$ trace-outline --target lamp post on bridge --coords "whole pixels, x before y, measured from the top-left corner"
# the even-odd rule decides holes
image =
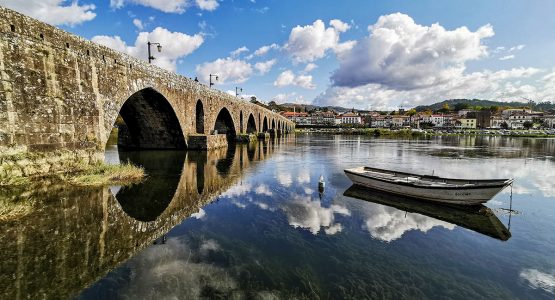
[[[243,91],[243,89],[239,87],[235,87],[235,90],[236,94],[235,92],[236,97],[239,97],[240,93],[244,92]]]
[[[147,42],[148,48],[148,62],[151,63],[151,61],[155,59],[156,58],[152,56],[151,51],[151,45],[157,45],[157,49],[159,53],[160,52],[162,51],[162,45],[159,43],[152,43],[149,41]]]
[[[210,89],[215,83],[212,82],[212,77],[215,77],[216,82],[217,81],[219,80],[219,76],[215,74],[213,75],[214,74],[209,74],[210,80],[209,78]]]

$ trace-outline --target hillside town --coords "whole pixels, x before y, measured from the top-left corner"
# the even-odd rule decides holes
[[[436,112],[430,110],[418,112],[414,109],[406,111],[402,109],[391,112],[369,111],[361,111],[353,110],[342,113],[331,110],[317,110],[302,112],[291,111],[281,112],[283,116],[293,121],[300,127],[354,127],[377,128],[389,128],[393,129],[404,128],[427,129],[508,129],[512,130],[531,129],[555,129],[555,110],[543,111],[535,111],[529,107],[500,109],[496,107],[480,108],[474,108],[462,106],[451,109],[444,107]]]

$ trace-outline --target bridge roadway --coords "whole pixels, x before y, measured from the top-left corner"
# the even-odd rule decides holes
[[[62,166],[56,163],[60,158],[75,157],[82,160],[102,159],[106,143],[117,120],[120,131],[119,146],[135,149],[209,149],[225,146],[239,135],[247,134],[263,136],[267,133],[273,136],[278,136],[294,129],[294,123],[274,112],[205,85],[79,37],[0,6],[0,155],[8,153],[39,153],[44,165],[18,170],[26,175],[55,171]],[[0,161],[0,178],[3,173]]]

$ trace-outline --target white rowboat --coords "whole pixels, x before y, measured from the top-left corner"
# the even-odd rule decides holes
[[[344,170],[347,176],[352,180],[354,184],[378,190],[419,199],[444,203],[460,205],[476,205],[484,203],[488,201],[498,193],[513,182],[513,179],[489,179],[485,180],[444,178],[436,176],[414,174],[410,173],[367,167],[358,167]]]

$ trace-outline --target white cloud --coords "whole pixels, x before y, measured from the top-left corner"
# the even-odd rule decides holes
[[[431,218],[423,215],[410,213],[407,214],[403,211],[390,207],[379,205],[366,206],[365,216],[367,215],[364,226],[369,232],[372,237],[386,242],[390,242],[395,240],[401,238],[404,233],[411,230],[418,230],[425,233],[434,227],[440,226],[450,230],[454,229],[455,225]]]
[[[310,175],[310,173],[307,168],[304,168],[300,170],[298,176],[297,175],[297,180],[299,184],[309,184],[311,180]]]
[[[509,55],[508,55],[500,57],[499,60],[503,61],[506,60],[510,60],[515,58],[515,55],[511,55],[513,54]]]
[[[71,4],[66,4],[67,0],[0,0],[0,5],[17,11],[52,25],[67,25],[74,26],[93,19],[96,17],[95,8],[96,8],[94,4],[85,4],[81,5],[76,1],[72,1]]]
[[[196,3],[198,7],[202,10],[213,11],[218,8],[219,4],[217,0],[195,0]]]
[[[541,289],[551,294],[555,294],[555,276],[540,271],[535,269],[525,269],[520,272],[519,277],[527,282],[531,288],[536,289]]]
[[[214,61],[201,64],[196,67],[196,72],[199,78],[207,82],[209,81],[209,74],[216,74],[220,77],[218,82],[223,83],[230,81],[236,83],[240,83],[244,82],[249,79],[253,72],[252,66],[248,63],[242,60],[238,60],[231,58],[227,58],[221,59],[221,58]]]
[[[230,294],[237,289],[237,284],[226,270],[204,261],[208,252],[221,250],[216,241],[210,240],[203,242],[197,251],[185,245],[183,241],[175,238],[169,238],[165,244],[159,244],[154,247],[148,247],[126,262],[132,266],[134,275],[124,279],[130,283],[119,290],[121,298],[130,299],[197,299],[202,297],[204,289],[209,289],[220,294]],[[123,280],[122,277],[115,280]]]
[[[527,84],[522,83],[521,80],[531,78],[536,75],[541,74],[542,70],[531,68],[516,68],[494,72],[486,70],[463,75],[448,82],[434,86],[413,90],[397,90],[388,88],[378,84],[369,84],[355,88],[345,87],[331,87],[317,97],[314,102],[320,105],[340,105],[346,107],[367,107],[372,104],[372,109],[381,109],[388,110],[396,107],[400,104],[411,106],[427,104],[442,99],[472,98],[493,99],[503,101],[522,100],[518,97],[541,98],[548,94],[548,90],[539,90]],[[550,92],[555,96],[555,89]],[[516,84],[510,82],[516,80]]]
[[[348,29],[349,25],[339,20],[332,20],[330,23],[331,26],[327,28],[322,20],[316,20],[313,24],[304,26],[297,26],[292,29],[287,43],[284,47],[293,58],[294,62],[312,62],[325,56],[329,49],[337,53],[343,52],[354,46],[354,42],[350,41],[345,43],[340,43],[340,34]]]
[[[262,75],[268,73],[275,64],[277,62],[276,59],[272,59],[264,62],[259,62],[254,65],[254,68],[259,71],[260,74]]]
[[[330,21],[330,26],[334,27],[338,32],[345,32],[351,28],[349,24],[337,19],[335,19]]]
[[[285,187],[290,187],[293,181],[292,178],[291,173],[283,170],[279,170],[278,168],[277,173],[277,177],[279,184]]]
[[[297,86],[308,89],[314,89],[317,87],[313,84],[311,75],[296,75],[290,70],[286,70],[280,74],[274,83],[274,86],[281,87],[292,85]]]
[[[466,98],[477,98],[504,101],[513,101],[523,97],[541,100],[551,100],[555,93],[555,88],[536,77],[545,71],[539,69],[522,67],[497,71],[483,70],[470,73],[466,71],[466,62],[488,57],[488,48],[483,44],[483,40],[494,35],[493,27],[485,25],[473,32],[465,27],[448,30],[437,24],[426,26],[416,24],[413,19],[406,15],[398,13],[380,17],[376,24],[369,26],[369,36],[359,41],[353,48],[338,55],[340,66],[331,76],[332,86],[315,98],[314,103],[320,105],[338,105],[346,107],[358,107],[378,109],[388,109],[395,108],[399,105],[412,106],[427,104],[443,99]],[[508,52],[524,49],[524,44],[509,48],[498,47],[492,52],[513,55]],[[509,56],[501,59],[509,59],[514,56]]]
[[[326,234],[332,235],[341,231],[342,227],[341,224],[335,222],[335,214],[350,216],[350,211],[345,207],[337,205],[332,205],[329,207],[322,207],[321,202],[319,201],[312,201],[310,196],[302,196],[294,195],[294,200],[284,204],[283,209],[287,215],[289,224],[295,228],[302,228],[307,230],[316,235],[323,229]]]
[[[203,10],[212,11],[218,8],[219,4],[217,0],[194,0],[194,4],[192,0],[170,0],[172,1],[164,0],[110,0],[110,7],[117,9],[121,8],[127,4],[133,4],[140,5],[153,8],[167,13],[176,13],[180,14],[185,12],[190,6],[196,5],[199,9]]]
[[[304,71],[305,72],[310,72],[318,67],[316,64],[312,63],[309,63],[305,66]]]
[[[133,20],[133,24],[138,28],[136,29],[143,30],[144,26],[141,20],[136,18],[134,19]]]
[[[375,24],[369,27],[370,35],[365,39],[343,55],[340,59],[340,68],[331,76],[335,86],[357,87],[369,84],[379,84],[386,87],[399,90],[409,90],[431,86],[447,82],[461,75],[464,70],[466,61],[478,59],[487,55],[487,47],[482,44],[482,40],[494,35],[491,25],[486,25],[473,32],[464,27],[450,31],[437,24],[427,26],[417,25],[411,17],[400,13],[389,15],[381,16]]]
[[[129,3],[132,4],[140,5],[153,8],[167,13],[181,13],[185,12],[189,5],[190,5],[188,0],[173,0],[169,1],[165,0],[110,0],[110,7],[117,9],[121,8]]]
[[[206,213],[201,207],[197,213],[194,213],[190,216],[192,217],[201,220],[199,219],[204,219],[206,215]]]
[[[129,46],[118,36],[96,36],[92,38],[92,41],[106,46],[118,51],[126,53],[140,59],[147,59],[148,55],[146,45],[148,41],[155,41],[161,43],[163,47],[162,52],[156,52],[156,48],[152,49],[155,59],[153,63],[161,67],[171,71],[175,71],[177,60],[190,54],[201,46],[204,41],[202,35],[196,34],[192,36],[179,32],[173,32],[161,27],[157,27],[151,32],[140,32],[135,42],[134,46]]]
[[[264,184],[261,184],[255,188],[255,193],[259,195],[261,195],[272,196],[273,194],[270,190],[268,186]]]
[[[231,57],[237,57],[241,54],[245,52],[247,52],[250,50],[245,46],[243,46],[235,50],[230,53]]]
[[[233,198],[237,198],[241,196],[245,195],[250,192],[252,188],[251,184],[247,183],[241,183],[243,184],[238,184],[233,186],[223,193],[221,195],[222,197]],[[235,95],[234,93],[233,96]]]
[[[258,56],[262,56],[268,53],[270,50],[275,49],[279,49],[279,47],[278,45],[274,43],[275,44],[267,45],[263,46],[258,49],[254,52],[254,55]]]

